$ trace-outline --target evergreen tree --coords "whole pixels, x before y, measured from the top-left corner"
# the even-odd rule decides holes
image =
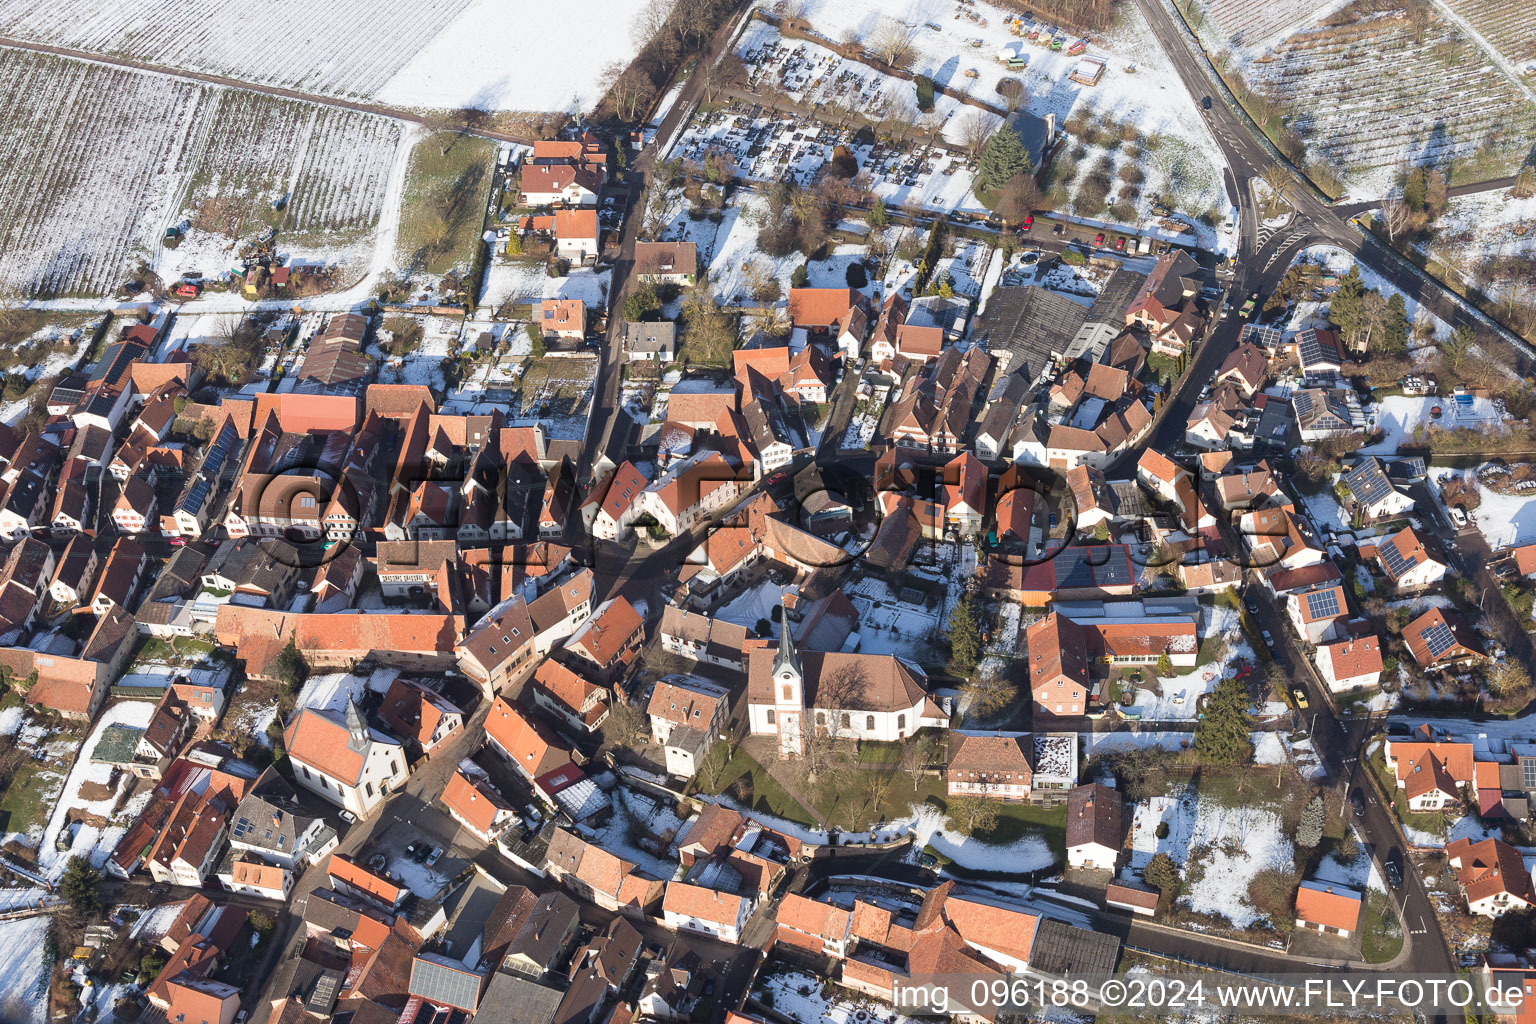
[[[1329,312],[1329,320],[1348,336],[1357,332],[1360,326],[1360,308],[1365,289],[1357,266],[1352,266],[1344,276],[1330,301]]]
[[[1173,668],[1170,656],[1166,652],[1159,656],[1156,668],[1159,676],[1171,676]]]
[[[867,221],[870,227],[878,230],[883,229],[889,224],[889,217],[888,210],[883,200],[877,198],[871,208],[867,217]]]
[[[1032,171],[1031,160],[1018,133],[1011,125],[1005,122],[996,131],[988,141],[979,158],[975,186],[976,191],[990,196],[998,191],[1015,175]]]
[[[796,267],[791,276],[791,287],[796,288],[802,288],[807,286],[809,281],[809,276],[807,266],[802,264]]]
[[[1386,318],[1380,341],[1377,347],[1379,351],[1389,353],[1399,353],[1405,351],[1407,347],[1409,325],[1404,297],[1399,293],[1394,293],[1388,300]]]
[[[1195,740],[1196,750],[1208,761],[1225,764],[1235,764],[1249,755],[1252,725],[1248,710],[1248,696],[1245,684],[1240,679],[1228,677],[1221,680],[1207,699],[1203,711],[1203,716],[1196,725]]]
[[[934,83],[927,76],[918,75],[915,80],[918,109],[922,112],[928,112],[934,109]]]
[[[948,633],[951,650],[951,663],[956,673],[968,677],[974,671],[982,656],[983,650],[981,617],[974,594],[968,592],[955,606],[950,615]]]
[[[60,893],[68,904],[76,911],[85,914],[98,910],[103,902],[97,890],[100,880],[100,874],[92,868],[85,858],[74,855],[69,861],[60,883]]]
[[[1156,853],[1146,866],[1143,875],[1146,882],[1164,893],[1170,892],[1177,887],[1179,879],[1177,866],[1167,853]]]
[[[290,635],[286,645],[276,660],[274,668],[275,674],[289,692],[295,692],[302,688],[308,676],[308,666],[297,646],[294,635]]]
[[[1411,170],[1405,179],[1403,187],[1403,200],[1412,212],[1422,212],[1426,207],[1428,186],[1425,170],[1421,167]]]
[[[1295,833],[1295,841],[1297,845],[1307,849],[1314,849],[1322,840],[1326,809],[1321,795],[1315,795],[1305,807]]]

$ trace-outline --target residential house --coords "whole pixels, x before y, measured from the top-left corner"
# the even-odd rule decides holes
[[[669,881],[666,885],[662,906],[662,922],[671,929],[694,931],[709,935],[728,943],[740,942],[742,930],[754,907],[754,901],[746,896],[680,881]]]
[[[639,513],[635,506],[638,499],[649,483],[649,479],[627,460],[617,468],[606,481],[593,490],[601,492],[601,498],[590,527],[593,536],[599,540],[616,541],[626,532]]]
[[[1269,356],[1263,348],[1250,342],[1243,342],[1231,353],[1218,370],[1214,380],[1217,385],[1229,381],[1237,387],[1245,398],[1251,398],[1263,384],[1267,371]]]
[[[755,638],[748,628],[712,616],[704,615],[668,604],[663,609],[658,631],[662,650],[695,661],[741,672],[745,672],[748,643]]]
[[[1462,800],[1462,790],[1475,784],[1475,754],[1471,743],[1439,739],[1424,725],[1410,741],[1396,740],[1389,736],[1384,744],[1384,754],[1387,767],[1394,773],[1398,788],[1404,790],[1408,808],[1413,812],[1442,810],[1459,806]]]
[[[644,619],[624,597],[620,596],[611,599],[598,607],[565,643],[565,649],[592,664],[599,679],[609,683],[622,674],[634,661],[645,641]]]
[[[1306,388],[1292,392],[1291,403],[1301,440],[1310,443],[1353,432],[1362,426],[1356,422],[1358,405],[1352,407],[1348,393],[1340,388]]]
[[[697,245],[693,242],[641,241],[635,243],[634,260],[631,272],[637,280],[663,285],[689,286],[697,282],[698,266]]]
[[[655,522],[659,531],[667,537],[675,537],[687,532],[719,510],[727,507],[737,500],[744,490],[738,469],[718,452],[702,450],[673,465],[660,477],[645,486],[633,502],[631,520],[648,514]]]
[[[1318,645],[1315,660],[1319,674],[1332,692],[1340,693],[1363,688],[1372,688],[1379,685],[1383,664],[1379,638],[1369,635],[1358,637],[1353,636]]]
[[[1449,568],[1445,562],[1431,555],[1413,527],[1408,526],[1391,535],[1359,546],[1360,557],[1374,561],[1385,576],[1401,591],[1411,592],[1424,590],[1444,580]]]
[[[1069,868],[1114,871],[1118,865],[1123,843],[1122,826],[1122,801],[1119,791],[1098,783],[1091,783],[1074,788],[1068,795],[1066,833],[1067,857]]]
[[[1460,617],[1437,608],[1431,608],[1404,627],[1401,636],[1417,663],[1424,669],[1457,670],[1487,658],[1487,654]]]
[[[663,365],[673,362],[676,357],[676,344],[677,324],[672,321],[629,321],[624,324],[622,336],[622,349],[628,362],[647,362]]]
[[[578,733],[591,733],[597,730],[609,715],[609,694],[606,688],[579,675],[557,661],[550,659],[541,662],[535,671],[528,690],[535,705],[554,715]]]
[[[1305,642],[1314,645],[1333,635],[1337,627],[1342,625],[1349,613],[1347,599],[1342,586],[1338,584],[1323,584],[1306,590],[1289,594],[1285,602],[1288,615],[1293,626]]]
[[[599,176],[586,168],[567,164],[543,164],[531,163],[524,165],[520,172],[519,187],[524,205],[532,207],[550,206],[579,208],[596,206],[602,183]]]
[[[131,539],[121,538],[113,544],[94,586],[88,605],[91,611],[98,615],[106,614],[115,607],[125,609],[130,605],[132,596],[137,589],[147,558],[143,548]]]
[[[581,299],[547,299],[541,300],[538,323],[544,337],[580,341],[586,337],[587,321],[585,305]]]
[[[664,882],[648,875],[629,862],[563,828],[556,828],[547,849],[543,866],[549,878],[603,909],[638,917],[655,911],[663,895]]]
[[[577,264],[593,262],[599,253],[600,228],[596,211],[588,209],[562,209],[555,212],[553,222],[556,255]]]
[[[490,697],[517,682],[532,668],[537,654],[536,631],[526,603],[521,596],[513,596],[490,610],[455,647],[458,667]]]
[[[1519,852],[1502,840],[1491,838],[1476,842],[1464,837],[1447,844],[1444,855],[1453,870],[1466,901],[1469,914],[1493,918],[1510,911],[1522,911],[1536,906],[1536,892],[1533,888],[1531,874]]]
[[[814,338],[824,338],[849,359],[858,359],[870,321],[870,309],[862,293],[850,288],[791,288],[788,297],[788,308],[791,321],[795,327],[803,328]]]
[[[1357,931],[1364,902],[1363,894],[1358,890],[1331,882],[1305,880],[1300,883],[1296,897],[1296,927],[1345,938],[1349,938]]]
[[[71,539],[58,559],[57,566],[48,585],[48,592],[54,601],[66,605],[79,605],[90,591],[99,560],[92,537],[76,536]]]
[[[441,793],[440,801],[452,817],[484,843],[492,843],[508,828],[514,826],[521,819],[514,808],[491,783],[487,773],[473,762],[467,760],[461,762]]]
[[[1412,510],[1415,504],[1412,498],[1396,488],[1387,471],[1386,465],[1375,456],[1367,456],[1360,459],[1342,474],[1341,480],[1348,491],[1350,508],[1364,520],[1369,521],[1400,516]]]
[[[408,752],[414,756],[429,758],[445,747],[462,732],[465,721],[464,712],[439,693],[420,683],[397,677],[391,685],[378,709],[379,717],[392,734],[403,741]]]
[[[687,780],[697,773],[699,765],[717,741],[724,738],[730,712],[729,691],[724,687],[691,677],[672,675],[655,682],[648,708],[652,741],[663,745],[667,770],[673,775]]]
[[[405,783],[409,772],[401,744],[367,725],[357,705],[349,699],[344,715],[307,707],[297,709],[284,731],[285,749],[293,766],[295,782],[361,818],[371,813],[391,792]]]
[[[1025,747],[1027,737],[954,733],[951,737],[949,758],[945,774],[947,794],[951,797],[980,796],[1007,801],[1028,801],[1033,773]]]

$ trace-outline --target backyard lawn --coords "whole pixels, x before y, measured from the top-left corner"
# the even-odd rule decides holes
[[[457,267],[468,268],[474,260],[483,224],[483,213],[496,147],[492,141],[439,131],[419,141],[411,154],[402,206],[397,246],[401,266],[430,275],[441,275]]]

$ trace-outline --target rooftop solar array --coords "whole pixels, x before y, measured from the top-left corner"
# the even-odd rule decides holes
[[[1378,550],[1391,576],[1395,579],[1399,578],[1419,563],[1419,558],[1417,549],[1405,556],[1399,549],[1394,539],[1379,546]]]
[[[1327,590],[1313,592],[1306,595],[1309,614],[1313,620],[1337,616],[1340,612],[1337,588],[1331,588]]]
[[[1304,368],[1308,366],[1324,363],[1337,363],[1337,354],[1332,346],[1324,346],[1315,330],[1308,330],[1297,335],[1298,352],[1301,364]]]
[[[1367,458],[1358,463],[1346,474],[1346,483],[1355,499],[1366,504],[1374,504],[1391,493],[1393,488],[1379,462],[1373,458]]]
[[[1440,620],[1425,630],[1421,634],[1427,649],[1432,657],[1438,658],[1457,643],[1449,625]]]
[[[1296,411],[1299,416],[1304,416],[1310,414],[1313,408],[1314,402],[1314,392],[1307,390],[1302,390],[1297,392],[1293,396],[1293,401]]]

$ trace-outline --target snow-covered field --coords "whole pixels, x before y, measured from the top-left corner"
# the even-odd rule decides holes
[[[1248,887],[1253,878],[1264,868],[1290,869],[1294,847],[1284,835],[1281,820],[1274,811],[1259,806],[1228,807],[1200,798],[1190,791],[1178,797],[1156,797],[1135,806],[1131,835],[1131,868],[1142,870],[1156,853],[1165,853],[1188,873],[1191,849],[1204,849],[1203,875],[1194,883],[1187,883],[1179,902],[1191,910],[1227,918],[1235,927],[1244,928],[1257,922],[1260,914],[1248,901]],[[1169,827],[1168,837],[1157,839],[1157,826],[1165,821]]]
[[[377,224],[384,206],[387,179],[403,134],[399,122],[374,115],[259,95],[148,73],[15,50],[0,51],[0,92],[13,98],[7,116],[0,120],[0,146],[7,154],[8,173],[0,187],[0,242],[9,256],[0,270],[0,285],[44,296],[99,295],[114,292],[142,260],[171,277],[187,269],[215,275],[229,268],[231,232],[244,238],[279,220],[306,254],[323,251],[327,245],[353,245]],[[175,252],[161,247],[163,232],[200,209],[206,213]],[[286,195],[289,205],[280,217],[271,209],[271,201]]]
[[[413,108],[459,108],[587,111],[597,102],[600,71],[610,61],[628,62],[637,50],[630,24],[640,5],[629,0],[579,0],[573,5],[544,6],[489,0],[441,0],[427,4],[396,0],[320,0],[261,13],[238,4],[206,4],[188,0],[15,0],[0,11],[0,34],[294,90]],[[579,25],[579,45],[561,45],[559,40],[572,41]]]
[[[1446,214],[1439,223],[1439,233],[1433,243],[1419,248],[1454,269],[1496,302],[1510,292],[1511,285],[1528,280],[1529,262],[1536,258],[1536,198],[1512,199],[1503,190],[1451,198]]]
[[[1027,835],[1012,843],[1004,845],[993,845],[946,830],[948,819],[933,806],[926,804],[912,807],[911,817],[888,823],[886,827],[912,831],[914,835],[913,850],[920,851],[930,844],[941,854],[964,868],[1003,872],[1022,873],[1052,866],[1055,859],[1044,839],[1036,835]]]
[[[48,965],[44,958],[45,937],[51,920],[47,915],[0,922],[0,1014],[4,1014],[7,1024],[40,1024],[47,1019]]]

